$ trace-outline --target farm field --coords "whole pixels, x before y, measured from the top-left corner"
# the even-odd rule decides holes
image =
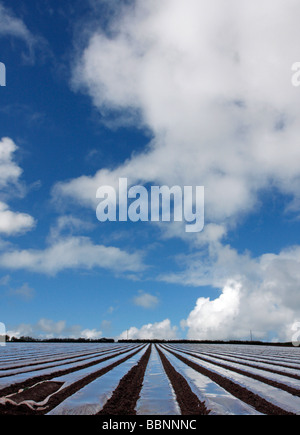
[[[38,415],[161,415],[166,416],[177,415],[273,415],[300,414],[300,349],[263,346],[191,344],[162,344],[158,345],[117,343],[113,344],[85,344],[8,343],[5,347],[0,348],[0,415],[15,415],[29,414]]]

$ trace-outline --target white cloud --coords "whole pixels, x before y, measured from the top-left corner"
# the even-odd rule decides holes
[[[170,320],[166,319],[164,321],[152,324],[144,325],[139,329],[135,327],[131,327],[128,331],[124,331],[118,339],[127,339],[127,335],[130,340],[141,339],[149,339],[149,340],[153,339],[170,340],[177,338],[177,327],[172,327]]]
[[[182,321],[182,326],[188,328],[187,334],[189,338],[198,339],[237,339],[250,338],[250,329],[257,339],[267,339],[270,334],[281,340],[291,341],[291,325],[300,319],[300,246],[283,250],[279,255],[267,254],[257,259],[251,259],[248,255],[240,256],[233,249],[220,247],[220,253],[215,263],[203,270],[198,260],[189,266],[193,272],[191,285],[203,285],[206,280],[222,288],[220,297],[213,301],[209,299],[199,298],[195,307],[186,320]],[[184,281],[184,276],[190,276],[189,270],[178,276],[178,282]],[[173,275],[171,281],[175,282],[175,275]]]
[[[42,332],[50,334],[59,335],[63,332],[66,327],[66,323],[65,321],[61,321],[55,322],[51,320],[42,318],[37,324],[37,329],[42,331]]]
[[[10,235],[15,235],[26,232],[31,230],[35,227],[36,223],[33,217],[27,214],[15,212],[12,212],[4,202],[0,202],[0,234]]]
[[[159,299],[155,296],[151,295],[151,294],[140,291],[138,296],[136,296],[133,300],[134,304],[139,307],[141,307],[147,309],[152,309],[156,308],[159,303]]]
[[[82,329],[81,325],[76,325],[68,326],[65,320],[55,322],[55,321],[49,319],[41,318],[37,323],[33,325],[27,324],[21,324],[14,328],[10,328],[7,332],[7,336],[19,338],[22,336],[30,336],[36,338],[44,339],[57,338],[75,338],[73,339],[81,338],[90,339],[94,340],[102,337],[102,332],[95,329]]]
[[[119,177],[128,177],[129,184],[152,182],[169,185],[204,185],[206,190],[205,210],[207,230],[192,240],[195,252],[185,258],[185,271],[160,277],[165,281],[197,286],[210,285],[224,290],[217,301],[200,299],[187,322],[190,337],[206,331],[209,337],[217,338],[248,335],[251,328],[258,337],[265,337],[268,331],[277,331],[279,336],[286,338],[289,322],[300,316],[298,295],[300,286],[298,247],[288,250],[254,259],[248,254],[239,254],[229,246],[222,244],[228,231],[240,222],[240,218],[258,207],[258,196],[261,191],[275,188],[284,195],[291,195],[294,199],[290,208],[299,211],[300,146],[299,93],[291,84],[291,65],[300,58],[297,42],[300,38],[298,20],[300,5],[297,0],[270,0],[260,1],[228,0],[166,0],[162,2],[136,0],[132,6],[121,9],[120,15],[112,19],[107,33],[102,29],[94,30],[84,49],[80,52],[73,75],[73,85],[89,94],[96,108],[105,116],[113,111],[121,114],[120,121],[132,122],[139,126],[143,125],[150,129],[153,139],[147,148],[113,169],[102,169],[93,176],[85,176],[55,185],[54,196],[63,199],[70,198],[92,208],[96,206],[95,193],[100,185],[110,185],[117,188]],[[187,239],[182,226],[161,226],[167,237],[182,235]],[[200,318],[214,318],[214,323],[206,326]],[[140,336],[142,332],[134,327],[131,334]]]
[[[33,298],[35,293],[34,289],[30,287],[27,283],[26,283],[21,286],[21,287],[14,289],[10,289],[9,293],[10,295],[19,297],[25,300],[29,300]]]
[[[23,269],[39,273],[54,275],[66,269],[85,269],[102,268],[111,270],[115,272],[139,272],[143,270],[144,268],[140,253],[129,253],[114,247],[108,247],[101,245],[95,245],[88,237],[70,237],[57,240],[44,250],[10,250],[0,255],[0,266],[10,269],[15,270]]]
[[[103,335],[102,331],[98,331],[95,329],[92,330],[88,329],[84,329],[80,334],[80,338],[91,339],[89,340],[94,340],[102,338]]]
[[[20,40],[24,42],[28,49],[28,54],[22,53],[23,59],[27,61],[32,62],[34,58],[34,50],[36,46],[46,46],[45,40],[41,37],[34,35],[28,28],[22,19],[17,17],[9,8],[0,3],[0,37],[12,37]]]
[[[0,2],[0,36],[12,36],[23,39],[30,44],[33,38],[30,32],[22,20],[18,18],[7,8],[5,8]]]
[[[27,324],[21,324],[16,327],[8,330],[7,329],[7,334],[10,338],[15,337],[15,338],[19,338],[23,336],[31,336],[32,332],[33,334],[33,329],[31,325]]]
[[[232,323],[239,312],[240,296],[240,286],[236,283],[229,283],[223,290],[222,295],[217,299],[213,301],[205,298],[199,298],[195,308],[190,314],[187,320],[182,322],[182,327],[189,327],[188,338],[196,338],[200,340],[213,338],[216,339],[228,338],[228,334],[234,333],[231,329]]]
[[[143,123],[152,131],[154,138],[148,149],[111,171],[103,169],[93,177],[83,176],[73,181],[57,184],[55,194],[70,197],[95,207],[95,192],[100,185],[115,185],[119,176],[126,176],[131,183],[156,181],[170,185],[204,185],[206,189],[206,216],[208,222],[223,223],[227,219],[236,220],[239,215],[254,209],[258,192],[274,184],[284,193],[298,194],[299,156],[298,94],[291,85],[290,66],[299,55],[294,41],[300,38],[300,30],[296,18],[300,10],[300,6],[293,0],[289,0],[283,5],[281,1],[266,0],[263,4],[257,0],[250,3],[233,0],[229,2],[201,0],[167,0],[163,2],[137,0],[134,7],[123,8],[121,14],[111,22],[111,32],[107,36],[101,28],[93,33],[77,62],[73,82],[90,95],[96,107],[104,114],[111,110],[130,111],[130,116],[137,111]]]
[[[15,153],[18,149],[17,145],[9,138],[3,138],[0,141],[0,197],[8,198],[17,194],[20,195],[25,190],[20,180],[23,171],[15,161]],[[0,234],[11,236],[20,234],[32,230],[36,224],[34,218],[27,214],[18,212],[11,211],[6,203],[0,200]]]
[[[65,234],[70,234],[79,233],[83,231],[88,231],[94,228],[94,224],[91,223],[85,220],[83,220],[75,216],[69,215],[63,215],[59,216],[54,226],[51,227],[50,233],[49,240],[57,240]]]
[[[21,168],[15,163],[14,158],[14,154],[18,149],[15,143],[9,138],[2,138],[0,141],[0,188],[1,190],[11,184],[15,186],[18,186],[19,179],[23,172]]]

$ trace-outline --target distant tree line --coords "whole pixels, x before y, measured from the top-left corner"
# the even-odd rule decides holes
[[[293,344],[291,342],[281,343],[277,343],[257,341],[243,341],[233,340],[227,341],[215,340],[160,340],[156,339],[150,340],[144,339],[139,339],[135,340],[118,340],[117,343],[140,344],[208,344],[219,344],[224,345],[228,344],[237,345],[245,345],[268,346],[289,347],[293,347]],[[18,343],[115,343],[116,341],[110,338],[93,339],[79,338],[76,339],[72,338],[58,338],[40,339],[27,336],[23,336],[19,338],[6,336],[5,337],[0,335],[0,342],[2,341]]]
[[[137,340],[118,340],[118,343],[128,343],[135,344],[133,343],[142,344],[150,343],[155,344],[221,344],[226,345],[224,344],[241,345],[246,345],[267,346],[289,347],[293,347],[293,344],[290,342],[283,343],[279,343],[256,341],[244,341],[232,340],[228,341],[216,340],[155,340],[157,339],[151,340],[146,340],[141,339]]]
[[[92,340],[94,339],[78,338],[77,339],[71,338],[58,338],[40,339],[27,336],[23,336],[19,338],[6,336],[6,342],[25,343],[113,343],[116,341],[113,339],[103,338]]]

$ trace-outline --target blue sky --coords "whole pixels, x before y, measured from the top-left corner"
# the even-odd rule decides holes
[[[179,338],[218,339],[249,338],[251,329],[258,339],[291,340],[291,326],[300,319],[299,146],[299,90],[291,85],[291,65],[299,59],[297,14],[300,8],[293,0],[285,2],[266,0],[243,4],[234,0],[225,9],[222,1],[193,0],[135,1],[102,0],[76,1],[0,0],[0,62],[5,63],[7,86],[0,88],[0,318],[12,335],[91,337],[126,336],[128,330],[131,338]],[[116,186],[121,177],[127,177],[130,185],[205,186],[205,231],[187,235],[182,224],[175,223],[100,223],[96,217],[96,191],[102,185]]]

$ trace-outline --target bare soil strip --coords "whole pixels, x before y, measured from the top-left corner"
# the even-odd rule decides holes
[[[17,404],[19,404],[24,401],[32,400],[38,403],[44,400],[52,394],[56,392],[62,387],[63,383],[61,382],[54,382],[48,381],[50,382],[45,382],[38,384],[31,388],[11,396],[8,398]]]
[[[61,390],[55,395],[51,397],[46,407],[40,410],[33,410],[29,407],[23,404],[18,406],[9,404],[4,405],[0,406],[0,415],[44,415],[46,414],[56,407],[70,396],[78,392],[87,385],[110,371],[119,365],[123,363],[141,351],[141,346],[139,349],[129,355],[118,361],[100,370],[95,372],[84,378]],[[36,401],[35,398],[39,396],[38,390],[36,392],[36,397],[31,395],[30,400]]]
[[[38,383],[48,380],[50,380],[57,377],[62,376],[87,368],[91,367],[100,363],[116,357],[134,350],[135,348],[128,349],[121,352],[110,355],[106,357],[86,364],[71,368],[54,372],[48,375],[38,376],[28,379],[24,382],[12,384],[12,385],[1,390],[0,391],[0,397],[2,397],[16,393],[21,389],[29,388]]]
[[[199,365],[189,360],[174,352],[168,348],[163,348],[172,354],[181,361],[198,372],[212,380],[231,394],[239,399],[244,402],[253,407],[259,412],[263,414],[270,415],[293,415],[295,414],[286,411],[269,402],[257,395],[226,378]]]
[[[289,386],[279,382],[263,377],[264,376],[254,374],[225,364],[215,362],[198,355],[194,354],[184,351],[181,352],[185,354],[189,355],[203,361],[217,366],[231,371],[248,377],[254,379],[271,386],[280,389],[289,393],[297,397],[300,397],[300,390]]]
[[[179,406],[181,410],[182,415],[209,415],[210,411],[206,407],[204,402],[200,402],[198,398],[192,391],[185,378],[177,372],[165,356],[157,346],[156,346],[163,365],[165,371],[172,385],[176,395]]]
[[[152,345],[150,345],[138,364],[134,367],[123,377],[113,395],[103,408],[97,415],[136,415],[136,404],[140,396],[141,391],[145,374],[151,354],[151,349]]]

